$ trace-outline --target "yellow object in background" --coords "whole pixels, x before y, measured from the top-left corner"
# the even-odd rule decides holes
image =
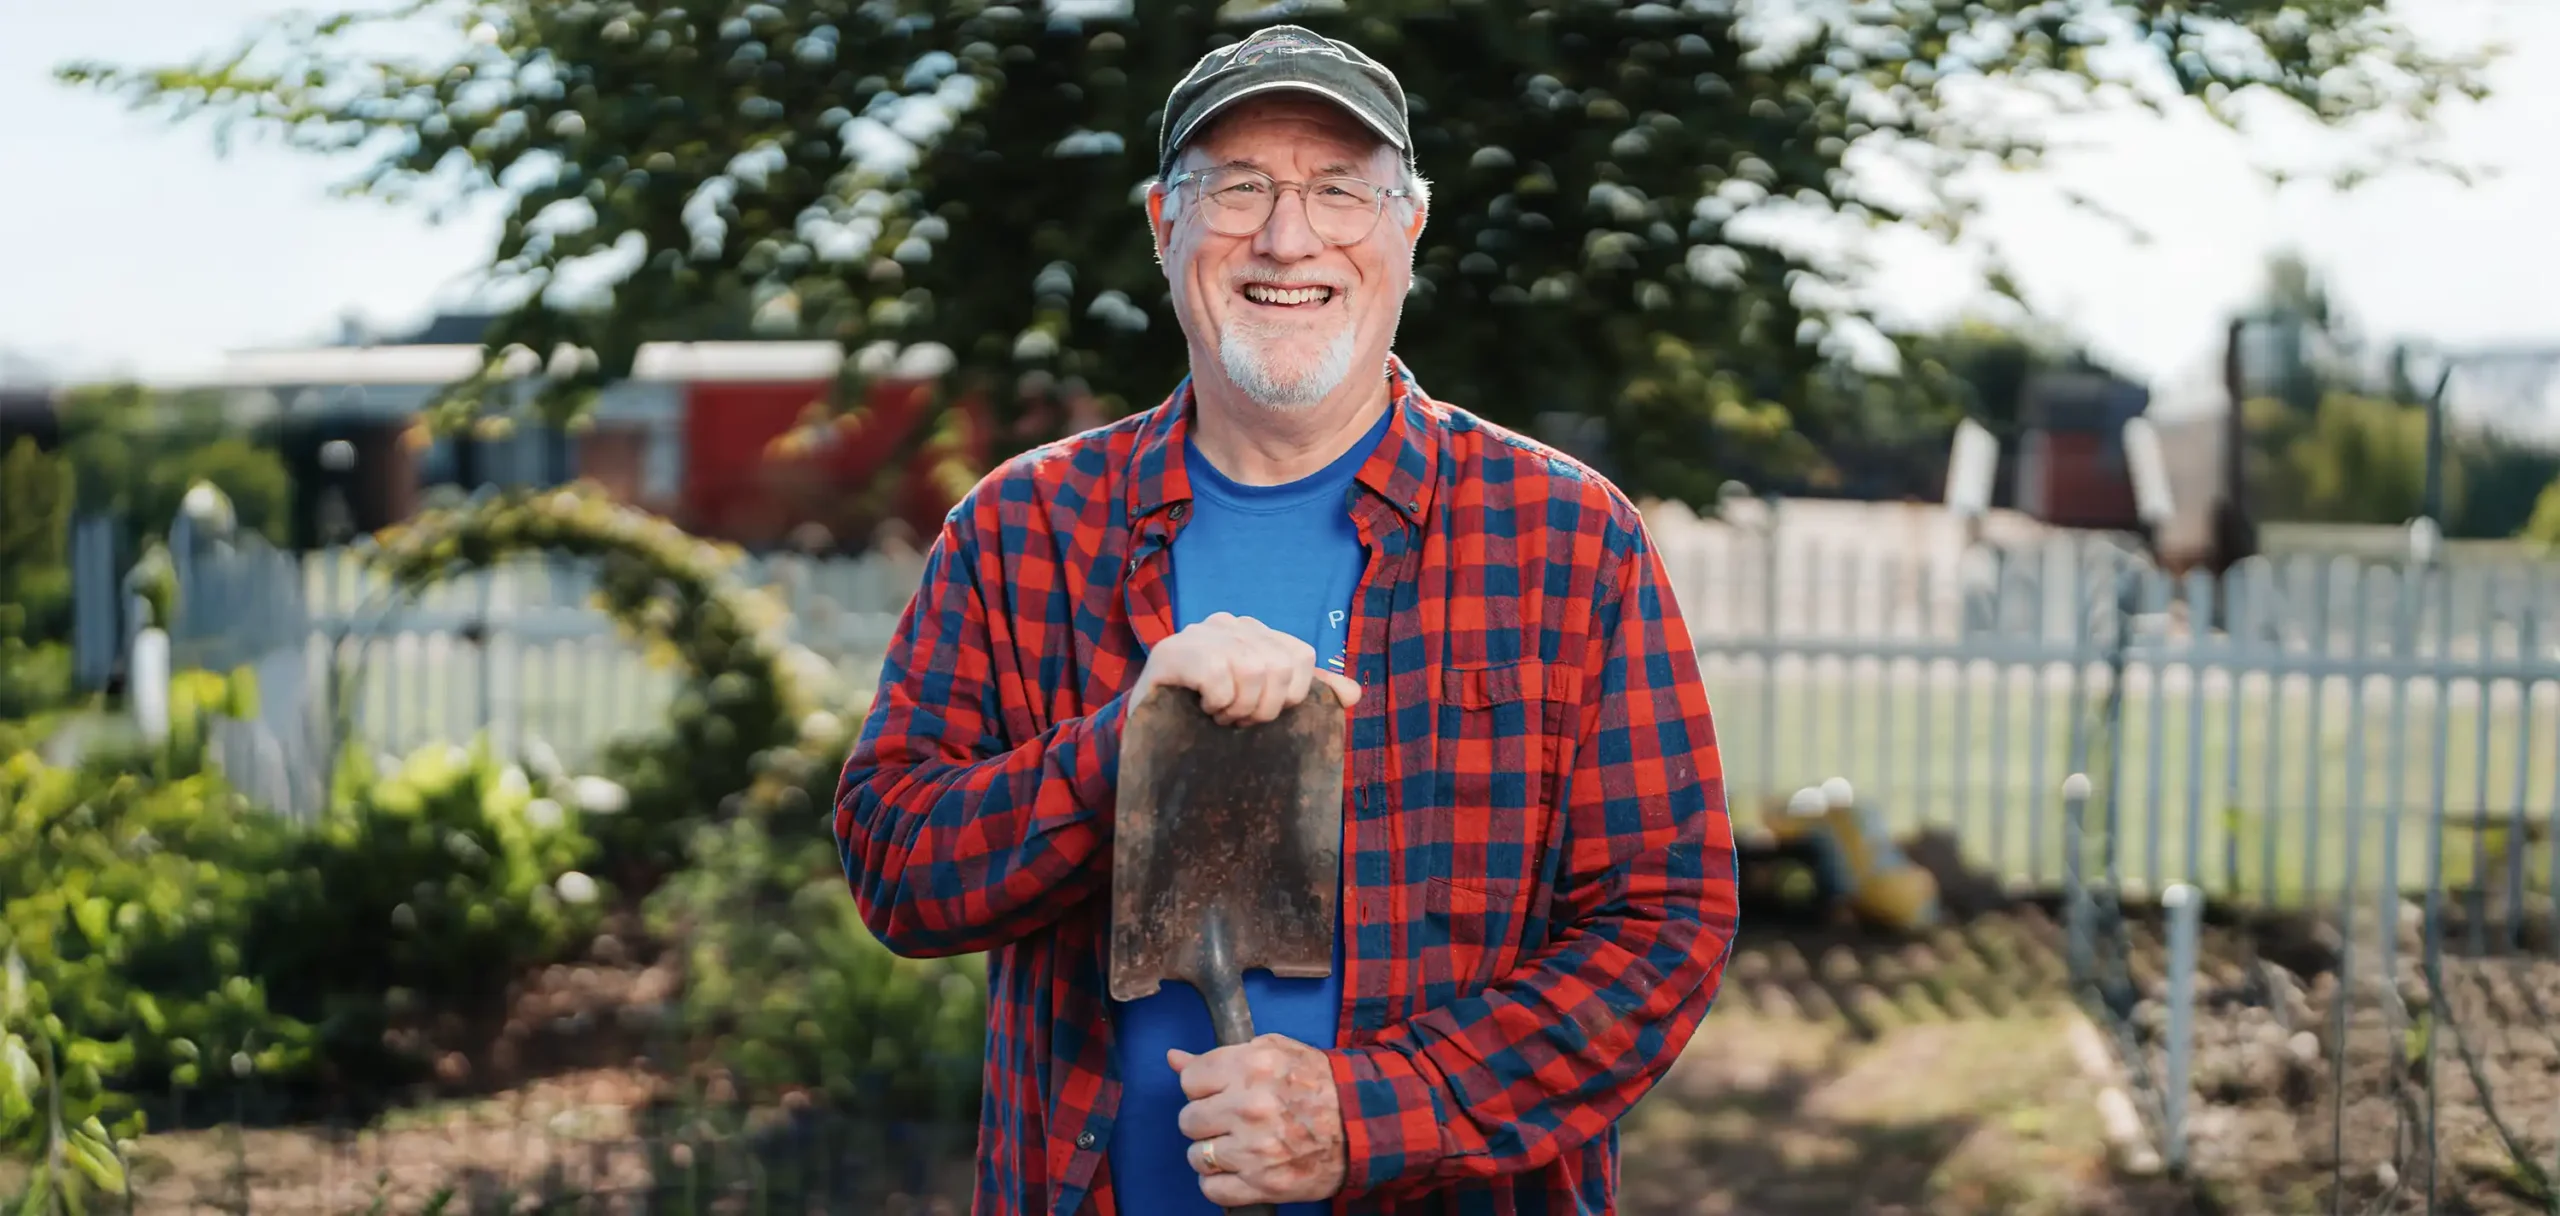
[[[1837,776],[1818,786],[1802,789],[1781,807],[1772,807],[1765,816],[1770,834],[1779,846],[1808,846],[1822,860],[1822,887],[1837,894],[1851,915],[1868,928],[1903,933],[1936,924],[1939,914],[1936,877],[1914,863],[1895,845],[1878,811],[1857,807],[1852,786]]]

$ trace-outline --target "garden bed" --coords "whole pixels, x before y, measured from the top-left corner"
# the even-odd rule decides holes
[[[2307,921],[2286,929],[2262,925],[2245,937],[2225,928],[2209,929],[2200,969],[2188,1139],[2192,1172],[2204,1197],[2232,1212],[2327,1211],[2341,1189],[2350,1211],[2516,1213],[2549,1211],[2543,1189],[2560,1145],[2560,960],[2534,947],[2540,931],[2525,934],[2522,950],[2476,953],[2458,925],[2445,934],[2439,984],[2426,980],[2422,910],[2402,904],[2387,983],[2375,908],[2359,909],[2365,927],[2354,950],[2342,950],[2330,925]],[[2166,1062],[2162,952],[2155,926],[2134,934],[2133,969],[2142,997],[2127,1022],[2155,1077]]]

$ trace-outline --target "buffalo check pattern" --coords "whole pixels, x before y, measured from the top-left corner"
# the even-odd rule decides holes
[[[1735,862],[1715,732],[1690,639],[1640,516],[1618,490],[1564,455],[1431,398],[1391,359],[1391,424],[1346,500],[1368,555],[1346,653],[1365,694],[1353,713],[1345,776],[1344,1031],[1332,1056],[1350,1162],[1335,1212],[1596,1213],[1614,1208],[1617,1120],[1682,1050],[1716,995],[1738,917]],[[833,825],[853,897],[874,934],[911,957],[987,952],[990,1005],[974,1211],[981,1216],[1120,1214],[1104,1157],[1117,1100],[1104,960],[1116,763],[1129,686],[1172,625],[1167,550],[1188,515],[1188,382],[1154,409],[1026,453],[993,472],[947,518],[890,650],[871,712],[842,773]]]

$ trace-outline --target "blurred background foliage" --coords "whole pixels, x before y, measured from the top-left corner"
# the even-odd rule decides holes
[[[2412,343],[2372,341],[2331,299],[2319,270],[2292,253],[2270,257],[2260,298],[2243,316],[2270,338],[2270,366],[2242,411],[2252,503],[2268,519],[2398,526],[2424,513],[2429,402],[2440,390],[2426,368],[2429,351]],[[2445,536],[2502,539],[2522,533],[2549,487],[2560,486],[2560,454],[2546,445],[2516,442],[2494,429],[2447,427],[2442,455],[2440,519]]]
[[[2425,119],[2441,98],[2479,91],[2478,60],[2432,54],[2365,0],[2292,7],[2223,0],[2167,6],[2034,0],[1917,0],[1850,6],[1624,4],[1614,0],[1386,0],[1220,8],[1175,0],[1053,6],[841,0],[683,5],[625,0],[414,0],[377,13],[287,17],[208,59],[178,66],[70,65],[62,74],[156,112],[368,161],[349,190],[434,209],[495,189],[514,204],[489,269],[518,302],[487,334],[491,350],[576,351],[530,408],[570,415],[653,338],[764,334],[832,337],[869,356],[847,362],[848,382],[906,364],[939,371],[946,395],[986,399],[1015,448],[1057,433],[1031,383],[1083,385],[1116,412],[1152,405],[1176,384],[1186,355],[1133,193],[1151,173],[1161,97],[1202,50],[1278,18],[1349,38],[1398,68],[1412,97],[1420,166],[1436,187],[1400,348],[1434,393],[1525,430],[1550,410],[1606,420],[1599,460],[1632,491],[1706,503],[1726,476],[1751,472],[1770,484],[1836,476],[1827,453],[1945,427],[1965,404],[1945,361],[1971,339],[1880,332],[1864,312],[1856,260],[1783,238],[1806,224],[1962,232],[1964,169],[2035,166],[2052,115],[2192,97],[2235,124],[2262,102],[2341,126],[2377,116]],[[448,428],[499,406],[487,380],[457,386],[438,418]],[[2333,169],[2344,180],[2429,153],[2380,142]]]

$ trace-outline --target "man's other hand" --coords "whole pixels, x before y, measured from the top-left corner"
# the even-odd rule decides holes
[[[1315,680],[1325,680],[1346,708],[1356,704],[1361,691],[1350,678],[1317,667],[1313,648],[1297,637],[1271,628],[1254,619],[1220,611],[1165,639],[1151,651],[1132,693],[1131,704],[1140,704],[1156,685],[1187,688],[1199,694],[1203,710],[1228,727],[1269,721],[1306,698]]]
[[[1201,1177],[1203,1196],[1223,1207],[1327,1200],[1340,1190],[1347,1177],[1346,1141],[1332,1068],[1324,1052],[1281,1035],[1264,1033],[1249,1043],[1194,1055],[1175,1048],[1167,1053],[1189,1101],[1179,1113],[1178,1128],[1193,1141],[1186,1156]]]

